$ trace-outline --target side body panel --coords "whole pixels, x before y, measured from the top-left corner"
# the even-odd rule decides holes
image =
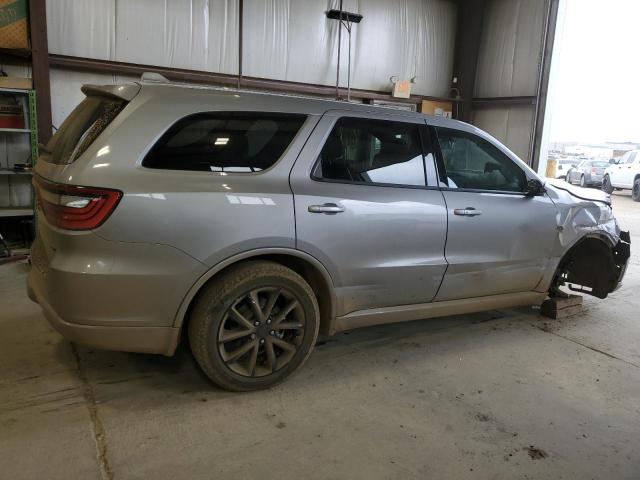
[[[624,188],[632,188],[635,176],[640,172],[640,155],[633,151],[633,160],[625,165],[623,165],[620,174],[620,182]]]
[[[558,247],[558,210],[547,194],[528,198],[523,194],[446,188],[442,190],[446,202],[448,215],[448,231],[445,256],[449,265],[435,301],[444,301],[535,290],[547,272],[555,268],[561,253]],[[484,139],[493,145],[523,170],[528,179],[537,179],[536,174],[504,146],[485,133],[472,126],[458,125],[457,129]],[[440,120],[430,118],[427,123],[436,126],[450,127],[446,124],[439,126]],[[437,145],[440,168],[445,168],[440,151]]]
[[[311,179],[311,172],[326,139],[337,118],[341,116],[360,116],[351,112],[329,111],[321,120],[303,150],[291,173],[290,182],[295,197],[297,248],[317,258],[330,271],[336,290],[336,316],[358,310],[389,306],[429,302],[434,298],[446,267],[443,250],[446,237],[446,210],[441,192],[436,189],[400,187],[318,181]],[[345,209],[342,213],[330,215],[309,212],[309,206],[327,204],[335,204]],[[389,120],[399,120],[391,114],[378,114],[365,117]],[[423,121],[411,122],[423,126]]]
[[[611,165],[606,172],[609,176],[612,186],[619,188],[631,188],[633,175],[631,175],[632,167],[635,163],[634,158],[638,156],[635,151],[629,151],[622,156],[618,164]]]
[[[545,273],[559,258],[553,256],[558,236],[558,230],[556,221],[557,211],[552,201],[546,195],[530,198],[519,195],[471,192],[450,190],[444,191],[449,217],[449,231],[445,253],[449,266],[436,300],[450,300],[505,293],[529,291],[535,289]],[[467,209],[473,207],[483,213],[475,217],[459,216],[454,214],[455,209]]]

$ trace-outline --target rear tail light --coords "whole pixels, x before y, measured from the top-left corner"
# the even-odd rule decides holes
[[[592,174],[596,174],[598,173],[597,168],[593,167],[592,166],[591,172]]]
[[[121,191],[109,189],[60,184],[51,182],[35,176],[33,180],[38,203],[47,221],[56,227],[69,230],[88,230],[96,228],[106,221],[117,205],[122,195]]]

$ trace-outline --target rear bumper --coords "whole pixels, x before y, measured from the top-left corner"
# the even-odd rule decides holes
[[[171,327],[118,326],[84,325],[69,322],[62,319],[47,301],[44,293],[43,278],[36,268],[32,268],[28,277],[27,290],[29,298],[40,305],[46,318],[54,329],[70,341],[98,349],[133,352],[160,354],[172,356],[178,343],[179,329]]]
[[[179,329],[174,328],[176,312],[189,289],[205,269],[204,265],[182,252],[166,245],[117,242],[105,240],[91,232],[72,235],[59,233],[40,222],[38,235],[31,249],[31,268],[28,278],[28,293],[30,298],[40,304],[47,319],[53,327],[69,340],[100,349],[173,355],[178,340]]]
[[[594,175],[592,174],[586,178],[586,183],[590,185],[602,185],[603,175]]]

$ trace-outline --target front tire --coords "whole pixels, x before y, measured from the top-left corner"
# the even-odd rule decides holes
[[[608,194],[612,193],[614,189],[611,183],[610,178],[607,174],[603,179],[602,186],[602,190]]]
[[[636,202],[640,202],[640,178],[636,178],[634,182],[632,192],[632,199]]]
[[[198,295],[191,316],[188,332],[191,349],[196,360],[207,376],[220,387],[232,391],[248,391],[269,388],[281,382],[304,364],[312,350],[317,338],[320,318],[318,303],[312,289],[302,277],[288,268],[274,262],[264,261],[250,261],[233,267],[211,282]]]

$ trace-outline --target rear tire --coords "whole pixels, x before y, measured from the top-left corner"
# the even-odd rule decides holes
[[[640,178],[636,178],[634,182],[632,192],[632,199],[636,202],[640,202]]]
[[[580,187],[586,187],[586,184],[584,175],[581,175],[579,183]]]
[[[317,339],[320,315],[317,300],[312,289],[302,277],[288,268],[274,262],[264,261],[250,261],[233,267],[211,282],[199,293],[191,315],[188,332],[191,349],[196,360],[206,375],[221,388],[233,391],[248,391],[269,388],[281,382],[304,364],[310,354]]]
[[[602,186],[602,190],[608,194],[612,193],[614,189],[611,183],[610,178],[607,174],[603,179]]]

